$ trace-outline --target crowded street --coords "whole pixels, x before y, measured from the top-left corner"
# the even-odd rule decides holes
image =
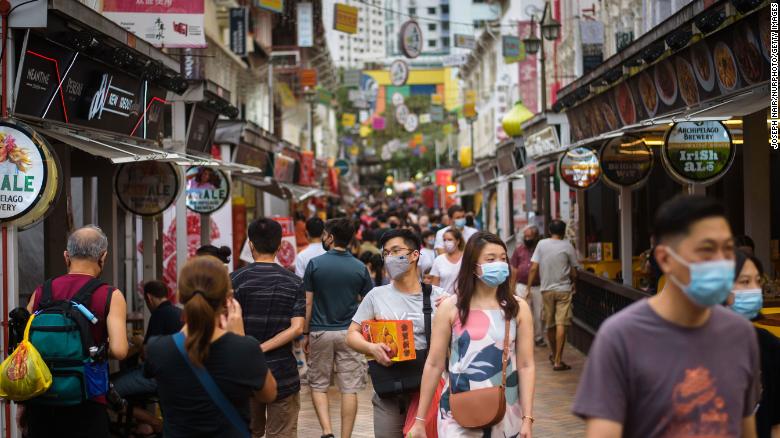
[[[780,3],[768,0],[0,0],[0,402],[0,438],[780,438]]]

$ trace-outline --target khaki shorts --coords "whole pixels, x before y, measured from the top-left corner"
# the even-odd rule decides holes
[[[562,325],[567,326],[571,325],[572,315],[572,292],[550,291],[542,291],[543,303],[543,319],[546,327],[551,328],[558,325]]]
[[[334,380],[341,393],[358,393],[366,387],[366,379],[367,369],[365,356],[352,350],[346,343],[347,330],[341,331],[329,331],[311,332],[309,340],[308,381],[311,391],[322,392],[327,392],[331,381],[331,375],[335,372]]]
[[[264,403],[256,402],[254,397],[250,398],[251,420],[251,424],[252,438],[259,438],[265,436],[268,438],[297,438],[298,434],[297,431],[298,417],[300,409],[300,397],[298,392],[283,399],[275,401],[271,403]]]

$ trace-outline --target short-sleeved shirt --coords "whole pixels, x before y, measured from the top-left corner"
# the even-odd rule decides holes
[[[326,252],[321,243],[318,242],[310,244],[302,251],[296,256],[295,261],[295,273],[298,277],[303,278],[307,266],[310,260],[315,257],[322,255]]]
[[[456,263],[451,263],[445,254],[438,255],[433,263],[430,273],[430,275],[440,278],[439,286],[448,293],[454,293],[457,278],[460,271],[462,258]]]
[[[347,330],[358,307],[358,297],[366,295],[373,287],[373,282],[365,265],[348,252],[332,249],[325,254],[311,260],[307,267],[304,277],[304,290],[313,293],[313,305],[309,331],[332,331]]]
[[[169,301],[163,301],[155,310],[151,312],[147,329],[144,340],[145,345],[151,337],[169,335],[180,331],[183,325],[182,314],[182,310],[174,305]]]
[[[422,287],[418,293],[404,293],[397,290],[392,284],[376,287],[364,298],[354,316],[352,321],[358,324],[368,320],[412,320],[414,332],[415,349],[424,349],[428,347],[425,338],[425,332],[423,308],[423,300]],[[435,303],[438,298],[446,294],[442,288],[433,285],[431,298],[434,316],[436,311]]]
[[[145,375],[157,381],[161,407],[166,416],[163,426],[163,436],[172,438],[201,437],[240,437],[205,390],[175,345],[171,335],[151,338],[146,348]],[[258,341],[251,337],[227,333],[210,344],[209,353],[204,366],[222,393],[236,408],[243,419],[249,424],[250,414],[250,399],[255,392],[262,389],[267,375],[267,367]]]
[[[714,306],[707,322],[699,328],[688,328],[676,325],[660,317],[646,299],[633,304],[604,322],[596,336],[577,390],[573,410],[579,417],[607,419],[623,424],[623,436],[641,438],[695,436],[720,437],[736,437],[741,435],[742,419],[753,414],[758,401],[760,386],[758,346],[754,329],[747,320],[726,308]]]
[[[451,228],[451,226],[447,226],[437,231],[435,238],[434,249],[444,249],[444,240],[443,240],[445,232]],[[467,226],[463,226],[465,227],[460,231],[463,236],[464,242],[468,242],[471,237],[479,231],[475,228]]]
[[[256,262],[232,273],[231,276],[235,297],[241,306],[246,334],[252,336],[262,344],[291,326],[291,317],[305,317],[305,294],[299,277],[275,263],[260,263]],[[294,356],[292,342],[265,353],[265,360],[277,383],[277,399],[282,399],[300,391],[300,380],[297,368],[297,361]]]
[[[772,428],[780,423],[780,338],[775,336],[770,332],[762,328],[756,328],[757,336],[761,358],[761,368],[762,390],[759,410],[756,412],[756,425],[759,438],[770,437]]]
[[[572,286],[570,274],[570,270],[579,266],[576,253],[570,242],[567,240],[549,238],[539,241],[533,254],[531,261],[539,264],[540,288],[542,292],[548,291],[569,292],[572,290]]]
[[[516,282],[527,285],[531,264],[531,258],[535,248],[529,248],[524,244],[522,244],[517,246],[512,255],[510,261],[510,265],[516,270]],[[540,280],[538,274],[534,280],[534,284],[531,286],[540,286]]]

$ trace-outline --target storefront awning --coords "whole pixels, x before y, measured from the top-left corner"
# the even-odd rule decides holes
[[[313,187],[301,186],[293,184],[288,184],[282,183],[281,186],[289,190],[295,200],[300,202],[305,200],[311,197],[321,196],[328,194],[322,189],[317,187]]]
[[[292,194],[289,189],[285,188],[272,178],[259,176],[242,174],[237,176],[239,180],[254,187],[259,190],[266,192],[281,199],[288,199],[292,198]]]

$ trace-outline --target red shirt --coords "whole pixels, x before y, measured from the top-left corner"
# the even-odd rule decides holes
[[[516,282],[519,283],[527,284],[531,265],[531,258],[533,254],[533,250],[528,248],[523,244],[517,246],[510,260],[510,265],[517,271]],[[540,277],[537,273],[537,275],[532,286],[540,286]]]

